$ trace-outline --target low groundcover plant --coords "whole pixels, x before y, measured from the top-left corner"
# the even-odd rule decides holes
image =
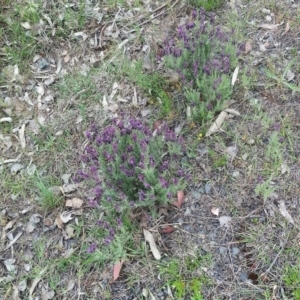
[[[131,227],[130,213],[138,210],[146,212],[149,216],[155,214],[155,208],[160,205],[169,203],[178,190],[182,189],[185,181],[184,171],[179,166],[180,158],[185,150],[182,136],[177,136],[165,123],[153,132],[148,125],[136,118],[123,119],[114,119],[111,124],[101,130],[94,123],[86,133],[88,144],[81,159],[85,166],[83,170],[79,171],[76,180],[85,181],[92,191],[92,196],[88,199],[89,205],[93,208],[96,225],[100,229],[95,231],[95,240],[88,249],[89,253],[99,252],[103,260],[123,258],[126,254],[125,249],[129,244]]]
[[[235,42],[220,27],[215,24],[215,14],[211,12],[208,18],[205,11],[202,7],[199,11],[193,11],[189,22],[178,27],[176,39],[165,39],[163,48],[159,54],[158,59],[163,59],[166,67],[176,71],[179,75],[184,86],[187,105],[191,107],[192,114],[192,118],[203,123],[213,118],[216,112],[222,109],[222,106],[225,100],[229,99],[232,93],[231,76],[231,72],[237,64],[237,58],[241,50],[236,51]]]

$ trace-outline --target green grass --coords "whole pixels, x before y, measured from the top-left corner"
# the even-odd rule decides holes
[[[167,83],[165,79],[157,72],[151,72],[147,73],[143,71],[142,64],[141,62],[138,62],[131,64],[124,62],[121,68],[120,75],[122,74],[126,76],[128,80],[132,82],[142,89],[145,93],[150,99],[150,104],[156,104],[159,108],[162,117],[167,117],[170,115],[173,105],[171,98],[167,91]]]
[[[169,285],[174,291],[174,296],[178,299],[186,299],[186,297],[191,297],[188,299],[199,300],[203,300],[202,290],[203,286],[207,286],[210,285],[210,280],[205,274],[199,275],[199,271],[201,274],[201,268],[210,265],[211,261],[211,257],[208,255],[203,255],[203,256],[199,254],[195,257],[185,256],[181,259],[177,258],[170,258],[170,260],[166,262],[161,262],[158,266],[159,272],[167,285]]]
[[[37,189],[39,196],[39,202],[46,211],[50,211],[59,206],[62,205],[63,201],[63,197],[58,194],[51,189],[51,187],[56,186],[59,184],[56,179],[48,179],[50,178],[44,179],[37,178],[35,179],[37,180],[33,179],[35,186]]]
[[[198,8],[202,7],[206,10],[213,10],[218,8],[222,5],[224,4],[224,0],[188,0],[189,4],[191,4],[193,6]]]
[[[300,271],[299,262],[294,265],[288,266],[287,266],[284,271],[283,280],[288,289],[289,289],[290,293],[294,300],[300,300]]]

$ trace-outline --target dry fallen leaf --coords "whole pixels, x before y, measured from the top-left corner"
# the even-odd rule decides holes
[[[214,133],[218,132],[219,131],[224,131],[221,128],[221,126],[224,121],[228,116],[228,113],[224,111],[222,111],[219,115],[215,121],[210,127],[206,133],[205,136],[207,137]]]
[[[229,108],[225,108],[227,109],[224,109],[224,111],[232,115],[236,116],[240,116],[240,114],[237,110]]]
[[[71,198],[73,199],[68,199],[66,202],[65,206],[67,207],[76,208],[80,208],[82,206],[83,202],[84,201],[78,198]]]
[[[284,35],[289,31],[290,27],[290,21],[288,21],[286,25],[286,27],[284,33],[283,32],[282,37]]]
[[[219,218],[220,225],[221,227],[226,226],[224,227],[229,228],[229,224],[232,219],[231,217],[227,216],[222,216],[220,217]]]
[[[63,229],[64,227],[64,225],[59,215],[57,218],[56,216],[55,223],[56,224],[58,228]]]
[[[249,53],[252,49],[252,46],[250,41],[248,41],[247,43],[246,41],[245,48],[245,53],[244,51],[245,54]]]
[[[24,149],[26,147],[25,132],[25,126],[27,125],[23,124],[19,130],[19,140],[22,148]]]
[[[167,225],[168,226],[164,226],[160,231],[160,233],[165,234],[166,234],[170,233],[174,231],[174,227]]]
[[[280,27],[283,23],[283,22],[279,24],[264,24],[258,25],[258,28],[262,28],[268,30],[277,30],[279,25]]]
[[[63,192],[66,193],[70,193],[74,191],[78,188],[78,184],[64,184],[62,187]]]
[[[219,216],[219,208],[214,207],[213,206],[211,210],[212,214],[213,214],[217,216]]]
[[[152,234],[147,230],[145,229],[143,229],[144,236],[146,241],[149,243],[150,247],[152,253],[155,258],[155,259],[159,260],[161,259],[161,255],[157,247]]]
[[[61,213],[59,217],[60,217],[60,218],[63,223],[67,223],[71,220],[73,219],[72,212],[64,211],[66,212]]]
[[[225,149],[224,152],[226,154],[229,156],[230,156],[231,160],[235,160],[234,159],[236,156],[238,152],[238,148],[237,145],[232,145],[234,146],[230,146]]]
[[[176,201],[172,204],[176,206],[179,208],[181,208],[182,205],[184,200],[184,192],[182,191],[178,191],[177,194],[177,201]]]
[[[116,262],[113,268],[113,278],[112,282],[116,281],[118,278],[120,274],[121,269],[124,262],[124,260],[120,260],[122,261],[118,261],[117,264]]]
[[[239,70],[239,66],[237,66],[234,71],[232,78],[231,85],[234,86],[235,82],[236,82]]]
[[[286,163],[282,163],[281,166],[281,174],[283,174],[287,172],[288,173],[290,173],[290,169],[288,165]]]
[[[279,205],[278,205],[280,213],[281,213],[283,217],[284,217],[292,224],[294,224],[294,221],[292,217],[289,212],[288,212],[286,208],[285,203],[284,201],[279,201]]]

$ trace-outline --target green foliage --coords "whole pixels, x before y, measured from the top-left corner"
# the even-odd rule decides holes
[[[271,165],[271,168],[276,172],[279,170],[283,160],[282,145],[280,142],[278,134],[278,132],[273,132],[271,136],[270,137],[268,145],[265,154],[267,161],[269,161]]]
[[[192,12],[192,20],[184,25],[178,27],[177,39],[165,40],[162,55],[166,67],[171,69],[178,73],[181,80],[185,88],[184,94],[187,101],[186,105],[190,107],[193,120],[203,124],[214,117],[216,113],[222,109],[224,101],[230,98],[233,91],[231,81],[232,74],[231,73],[237,64],[237,57],[240,51],[235,48],[234,43],[231,36],[221,30],[221,28],[215,25],[215,19],[212,13],[208,19],[203,8],[199,12],[195,11]]]
[[[271,175],[268,179],[257,185],[255,189],[255,193],[259,196],[260,196],[265,200],[269,197],[275,192],[276,188],[271,185],[272,177]]]
[[[270,70],[268,69],[264,69],[266,76],[275,81],[276,81],[276,85],[280,87],[283,86],[284,86],[292,90],[293,91],[298,92],[300,91],[300,87],[299,86],[292,83],[289,83],[287,79],[285,78],[288,72],[297,59],[295,58],[291,60],[284,70],[282,75],[280,76],[278,76]]]
[[[288,288],[291,290],[291,295],[292,295],[294,300],[300,300],[300,268],[298,264],[297,264],[290,266],[286,267],[285,272],[283,278],[283,280]]]
[[[216,152],[210,149],[209,148],[208,153],[213,162],[213,166],[216,168],[221,168],[227,165],[227,156]]]
[[[160,74],[156,72],[150,73],[144,73],[141,62],[137,62],[133,64],[124,63],[122,67],[122,71],[125,76],[132,82],[133,82],[138,86],[146,93],[150,96],[150,104],[151,102],[155,103],[158,102],[160,106],[162,115],[164,118],[170,114],[173,104],[171,98],[165,90],[167,85],[165,80]]]
[[[224,2],[224,0],[188,0],[188,2],[192,5],[197,8],[203,7],[204,9],[210,11],[208,10],[213,10],[219,8]]]
[[[199,276],[199,271],[201,267],[210,263],[210,257],[206,255],[203,256],[199,255],[196,257],[187,257],[182,261],[178,259],[172,259],[166,263],[161,263],[159,267],[160,274],[162,275],[164,279],[174,290],[175,295],[177,299],[186,299],[186,296],[193,300],[203,300],[202,292],[202,286],[205,284],[209,285],[210,283],[209,279],[205,275]]]
[[[39,200],[41,205],[47,210],[51,210],[61,205],[64,199],[60,196],[56,195],[49,185],[50,181],[43,181],[40,179],[36,179],[35,186],[37,187],[39,194]]]
[[[113,120],[112,124],[102,129],[93,124],[85,134],[89,142],[81,158],[86,167],[78,172],[78,180],[84,180],[91,189],[89,204],[93,207],[95,227],[89,232],[94,241],[87,250],[91,255],[86,260],[86,265],[95,262],[103,263],[109,260],[116,260],[124,258],[128,252],[136,251],[133,243],[132,236],[137,229],[135,224],[130,217],[131,213],[142,208],[147,215],[156,215],[156,205],[168,203],[177,192],[184,187],[184,173],[178,164],[178,159],[184,150],[183,139],[179,137],[164,124],[154,134],[150,127],[139,119],[131,118],[117,119]],[[99,246],[98,241],[102,241]],[[137,251],[141,253],[142,249]]]

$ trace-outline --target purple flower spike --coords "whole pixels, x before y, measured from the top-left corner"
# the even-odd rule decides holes
[[[88,253],[94,253],[95,252],[97,248],[97,245],[94,241],[89,247],[87,250]]]

